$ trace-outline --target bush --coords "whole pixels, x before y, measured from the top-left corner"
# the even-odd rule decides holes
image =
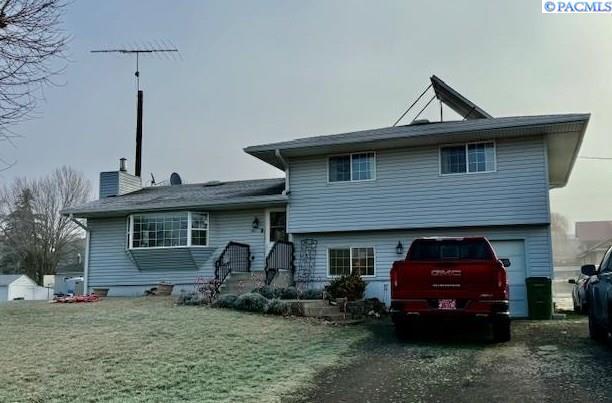
[[[362,299],[366,288],[366,284],[358,274],[354,273],[348,275],[344,275],[331,281],[329,285],[326,287],[326,291],[332,299],[341,298],[346,298],[351,301]]]
[[[224,308],[233,308],[234,304],[238,297],[236,295],[230,294],[226,294],[228,295],[223,295],[212,304],[213,307]]]
[[[206,304],[208,301],[199,293],[192,292],[190,293],[182,293],[176,297],[175,302],[178,305],[189,305],[193,306]]]
[[[277,299],[274,299],[268,303],[267,313],[275,315],[280,315],[284,316],[289,314],[290,308],[289,304],[281,300]]]
[[[268,286],[263,286],[252,290],[252,293],[256,293],[261,295],[268,299],[272,299],[276,297],[277,295],[277,290],[272,287]]]
[[[298,292],[297,288],[293,287],[287,287],[289,288],[284,288],[280,289],[280,296],[279,294],[280,299],[290,300],[293,299],[297,299],[298,297]]]
[[[301,299],[308,300],[313,300],[322,299],[323,297],[323,291],[320,289],[307,289],[301,292]]]
[[[233,305],[234,308],[239,310],[253,312],[265,313],[268,304],[268,300],[260,294],[256,293],[247,293],[238,297],[235,301]]]

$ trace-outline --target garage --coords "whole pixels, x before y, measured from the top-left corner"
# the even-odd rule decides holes
[[[510,258],[511,266],[507,268],[507,279],[509,286],[510,310],[512,317],[528,317],[528,312],[527,293],[525,281],[526,276],[526,269],[525,248],[523,240],[515,240],[491,241],[491,242],[499,258]]]

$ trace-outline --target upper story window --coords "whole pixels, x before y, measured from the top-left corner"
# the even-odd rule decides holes
[[[364,153],[356,153],[329,157],[328,165],[328,178],[329,182],[362,181],[375,179],[375,168],[376,160],[374,152],[368,152]]]
[[[449,174],[468,173],[489,172],[496,170],[496,159],[495,146],[494,142],[483,142],[479,143],[469,143],[460,145],[444,146],[440,148],[440,172],[442,175]]]
[[[129,248],[164,248],[194,246],[208,246],[208,234],[209,218],[208,213],[190,212],[174,212],[170,213],[158,213],[134,214],[129,217]]]

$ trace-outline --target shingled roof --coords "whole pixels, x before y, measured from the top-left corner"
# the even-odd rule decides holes
[[[146,187],[140,190],[119,196],[107,197],[61,211],[66,215],[73,215],[77,217],[119,216],[135,212],[170,210],[195,208],[218,209],[226,209],[286,204],[287,196],[283,194],[285,187],[285,178],[274,178],[272,179],[265,179],[176,185]]]

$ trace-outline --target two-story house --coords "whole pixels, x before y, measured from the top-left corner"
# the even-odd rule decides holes
[[[333,277],[356,271],[368,281],[366,294],[389,302],[389,271],[393,261],[402,259],[413,239],[424,236],[487,236],[500,256],[510,258],[509,277],[512,315],[527,316],[525,277],[553,275],[550,228],[549,189],[566,186],[589,120],[589,114],[575,114],[494,118],[434,76],[431,81],[437,98],[464,117],[463,121],[417,122],[409,125],[307,138],[245,148],[245,152],[282,170],[286,178],[228,182],[218,182],[142,188],[138,179],[123,170],[101,174],[100,199],[64,212],[87,220],[88,248],[86,263],[87,287],[110,287],[110,295],[137,295],[161,280],[174,282],[177,289],[190,287],[198,277],[224,279],[240,270],[265,273],[270,281],[279,270],[295,268],[294,280],[302,287],[322,287]]]

